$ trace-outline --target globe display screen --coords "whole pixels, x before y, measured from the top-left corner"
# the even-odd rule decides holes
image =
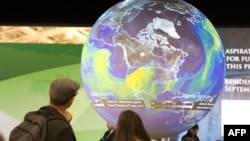
[[[186,130],[204,118],[211,109],[216,101],[221,91],[224,84],[225,70],[225,59],[223,47],[219,36],[215,28],[206,16],[193,6],[181,0],[161,1],[163,0],[127,0],[118,3],[110,8],[104,13],[100,17],[93,26],[82,50],[81,65],[82,81],[87,95],[97,113],[104,119],[111,124],[115,126],[120,112],[126,109],[132,109],[141,116],[147,130],[152,138],[158,138],[175,135]]]

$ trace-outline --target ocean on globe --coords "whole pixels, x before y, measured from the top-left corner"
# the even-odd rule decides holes
[[[176,135],[186,130],[203,119],[213,107],[224,85],[225,71],[225,57],[222,43],[216,29],[205,15],[192,5],[182,0],[124,0],[114,5],[104,12],[97,20],[92,27],[83,47],[81,59],[81,70],[83,86],[89,99],[97,113],[106,121],[115,126],[116,126],[119,114],[124,110],[130,109],[138,113],[141,117],[148,132],[152,138],[162,138]]]

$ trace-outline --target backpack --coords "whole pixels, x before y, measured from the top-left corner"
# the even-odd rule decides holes
[[[46,139],[47,125],[47,121],[45,117],[45,116],[42,115],[40,110],[36,111],[32,111],[27,113],[24,117],[24,119],[20,124],[13,128],[11,132],[10,131],[9,141],[45,141]]]

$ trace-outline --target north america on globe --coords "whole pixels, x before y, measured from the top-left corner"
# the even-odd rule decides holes
[[[159,138],[172,136],[184,131],[204,118],[214,105],[223,87],[225,74],[225,58],[222,44],[219,36],[215,28],[206,16],[193,6],[182,0],[126,0],[118,3],[110,8],[100,16],[93,26],[83,48],[81,62],[82,81],[87,95],[97,113],[105,120],[115,126],[120,112],[126,109],[132,109],[141,116],[147,130],[152,138]]]
[[[122,47],[124,59],[126,63],[128,70],[126,77],[128,85],[133,91],[135,95],[144,99],[143,96],[147,93],[146,89],[141,89],[136,85],[144,83],[144,79],[133,75],[137,75],[137,72],[143,71],[144,73],[143,77],[148,74],[148,76],[155,80],[148,80],[147,83],[154,82],[158,83],[161,78],[163,84],[167,80],[173,80],[177,79],[177,75],[179,68],[185,60],[185,58],[188,54],[181,49],[176,48],[169,43],[166,37],[157,34],[154,30],[160,30],[164,32],[164,29],[161,30],[161,25],[165,26],[165,25],[170,27],[170,31],[166,31],[167,33],[172,32],[173,38],[179,38],[179,35],[176,33],[172,23],[164,19],[155,18],[157,19],[153,19],[153,23],[149,23],[146,28],[142,29],[135,38],[129,36],[126,31],[122,31],[118,36],[114,36],[114,45]],[[152,93],[151,98],[154,98],[157,94],[166,90],[164,87],[160,89],[159,85],[154,85],[156,86],[155,90],[159,92]],[[154,70],[154,73],[153,73],[149,70]],[[156,27],[159,25],[160,27]],[[137,48],[133,47],[137,46]]]

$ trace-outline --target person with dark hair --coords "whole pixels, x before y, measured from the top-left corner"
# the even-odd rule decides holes
[[[50,98],[49,105],[43,106],[40,109],[41,113],[46,117],[47,121],[47,132],[46,141],[76,141],[76,138],[72,127],[70,123],[72,116],[67,110],[71,105],[72,104],[77,93],[80,87],[79,83],[71,79],[67,78],[60,78],[53,80],[50,85],[49,94]]]
[[[101,137],[100,141],[112,141],[115,134],[115,127],[108,123],[105,125],[107,126],[107,130],[104,134],[102,138]]]
[[[197,136],[199,129],[199,128],[198,124],[195,124],[195,125],[191,127],[191,128],[187,130],[187,132],[183,137],[182,135],[181,141],[200,141],[199,137]]]
[[[119,116],[116,128],[116,132],[113,141],[151,141],[151,139],[145,128],[141,118],[137,113],[131,110],[126,110],[122,112],[121,112]]]

